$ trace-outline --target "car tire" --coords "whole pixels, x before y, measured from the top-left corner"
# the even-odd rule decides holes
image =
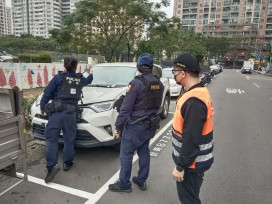
[[[162,119],[166,119],[168,115],[170,102],[170,97],[167,95],[166,94],[163,105],[163,109],[161,113],[160,112],[160,116]]]

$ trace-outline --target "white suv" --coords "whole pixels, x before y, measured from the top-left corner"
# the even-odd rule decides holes
[[[92,84],[89,85],[83,88],[83,94],[82,103],[79,101],[79,107],[83,110],[81,119],[77,124],[77,135],[75,141],[75,146],[88,148],[100,146],[112,146],[119,147],[120,138],[114,139],[113,130],[114,132],[116,119],[118,114],[117,109],[118,99],[119,99],[126,94],[126,89],[129,83],[137,74],[136,63],[105,63],[103,64],[99,64],[93,67],[94,78]],[[45,140],[44,131],[46,125],[48,121],[48,117],[41,116],[40,111],[40,103],[41,95],[31,108],[31,112],[34,138]],[[169,80],[167,79],[159,66],[155,64],[154,69],[154,74],[159,75],[160,79],[164,86],[164,91],[162,103],[159,113],[163,119],[168,116],[170,97],[170,91]],[[63,143],[63,139],[60,135],[59,143]]]

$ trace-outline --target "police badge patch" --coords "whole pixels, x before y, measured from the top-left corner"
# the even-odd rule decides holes
[[[126,92],[129,92],[131,88],[131,86],[130,84],[126,90]]]

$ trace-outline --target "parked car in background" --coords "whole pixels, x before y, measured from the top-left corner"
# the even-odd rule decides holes
[[[115,129],[114,125],[123,99],[126,93],[126,90],[130,81],[137,75],[136,63],[106,63],[93,66],[93,70],[94,78],[92,84],[89,85],[83,88],[83,92],[82,103],[79,101],[79,108],[83,111],[77,125],[77,133],[75,141],[75,146],[88,148],[100,146],[112,146],[118,149],[120,146],[120,138],[115,139],[113,133]],[[33,130],[34,137],[45,141],[44,133],[45,127],[48,121],[48,117],[45,117],[40,114],[40,102],[42,95],[37,100],[32,106],[31,111]],[[161,107],[158,114],[160,114],[161,118],[167,118],[169,110],[170,98],[170,89],[169,80],[164,75],[159,66],[155,65],[156,74],[162,73],[160,79],[164,86],[164,92]],[[58,142],[63,143],[62,135],[61,134]]]
[[[246,74],[247,73],[252,74],[254,66],[254,62],[252,61],[244,61],[243,63],[243,67],[241,68],[241,72],[242,74]]]
[[[214,69],[215,73],[216,74],[220,73],[220,71],[221,65],[217,64],[215,64],[210,66],[210,70],[213,71]]]
[[[174,68],[165,68],[164,67],[163,72],[168,79],[169,79],[170,83],[170,93],[171,97],[178,96],[182,93],[182,86],[177,84],[174,78],[174,74],[173,76],[172,69]]]
[[[13,60],[13,56],[9,54],[8,54],[4,51],[2,52],[0,52],[0,62],[5,62],[12,61]]]

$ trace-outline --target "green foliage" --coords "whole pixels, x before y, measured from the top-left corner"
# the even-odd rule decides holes
[[[53,51],[57,50],[56,44],[53,39],[47,39],[39,37],[33,37],[32,35],[28,34],[24,34],[20,36],[22,37],[18,37],[11,35],[6,35],[0,36],[0,53],[1,51],[5,51],[8,53],[22,53],[26,51],[27,50],[42,50]]]
[[[30,130],[31,128],[31,120],[32,122],[31,115],[31,107],[36,100],[37,100],[38,96],[38,95],[36,96],[35,97],[31,99],[26,98],[25,97],[23,102],[24,104],[24,115],[26,122],[26,130]]]
[[[150,26],[167,17],[165,13],[158,11],[159,3],[155,8],[155,4],[144,0],[82,0],[77,3],[75,12],[67,16],[64,20],[64,26],[62,30],[53,30],[49,32],[58,44],[61,50],[70,52],[85,53],[93,49],[98,49],[102,55],[106,56],[107,61],[111,62],[114,58],[123,53],[121,49],[122,48],[128,52],[127,56],[130,56],[130,51],[136,54],[137,50],[135,48],[141,37],[143,32],[144,26]],[[163,0],[163,5],[168,5],[169,0]],[[92,30],[94,29],[99,30],[98,32]],[[130,61],[129,57],[126,58]]]
[[[19,55],[17,60],[19,61],[17,62],[33,63],[51,63],[51,57],[50,53],[46,52],[42,52],[41,54],[23,54]]]

